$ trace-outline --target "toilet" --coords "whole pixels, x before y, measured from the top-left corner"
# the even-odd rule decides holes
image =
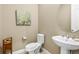
[[[25,46],[25,49],[26,53],[31,54],[36,54],[40,53],[40,48],[41,50],[43,43],[44,45],[44,34],[37,34],[37,42],[30,43]]]

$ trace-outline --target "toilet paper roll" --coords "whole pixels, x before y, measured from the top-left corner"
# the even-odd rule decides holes
[[[23,35],[22,39],[25,40],[28,38],[24,36]]]

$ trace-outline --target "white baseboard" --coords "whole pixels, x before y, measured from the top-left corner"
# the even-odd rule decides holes
[[[26,54],[25,49],[21,49],[17,51],[12,52],[14,53],[12,54],[25,54],[25,52]],[[44,48],[42,48],[43,50],[43,52],[39,54],[51,54],[49,51]]]
[[[13,54],[24,54],[25,53],[25,49],[19,49],[21,50],[14,51]]]

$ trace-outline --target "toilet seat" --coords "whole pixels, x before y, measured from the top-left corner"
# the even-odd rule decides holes
[[[40,46],[42,45],[39,43],[29,43],[31,44],[27,44],[25,47],[26,51],[29,51],[27,52],[32,51],[36,49]]]

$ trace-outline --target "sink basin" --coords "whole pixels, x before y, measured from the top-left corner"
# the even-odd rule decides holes
[[[52,39],[55,43],[56,44],[61,48],[61,54],[64,53],[62,54],[66,53],[64,54],[68,53],[66,54],[70,53],[70,50],[74,50],[79,49],[79,42],[75,41],[75,39],[69,38],[68,38],[65,36],[55,36],[53,37],[52,38]]]

